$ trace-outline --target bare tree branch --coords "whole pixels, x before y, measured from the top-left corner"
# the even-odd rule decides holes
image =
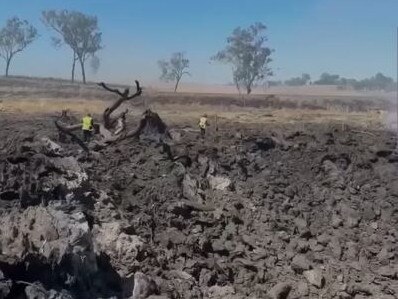
[[[132,95],[127,98],[127,100],[129,100],[141,95],[142,93],[142,88],[140,86],[139,81],[135,80],[136,88],[136,90],[135,94]]]
[[[142,89],[139,83],[139,81],[135,80],[136,90],[135,94],[129,95],[130,91],[127,87],[122,94],[118,89],[114,89],[109,87],[104,83],[97,84],[102,87],[106,90],[116,94],[120,96],[120,98],[113,104],[105,110],[103,114],[104,126],[107,130],[109,130],[114,127],[115,124],[118,118],[122,116],[123,116],[123,114],[119,115],[119,117],[115,118],[111,119],[111,114],[124,102],[132,99],[141,95],[142,93]],[[127,113],[126,111],[125,114]]]
[[[101,82],[101,83],[96,84],[104,88],[105,90],[118,94],[119,96],[123,96],[123,94],[117,89],[113,89],[108,87],[105,83]]]

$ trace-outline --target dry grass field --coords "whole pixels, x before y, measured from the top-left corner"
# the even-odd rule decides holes
[[[331,87],[322,88],[314,86],[311,91],[309,87],[297,89],[297,94],[292,88],[287,88],[274,94],[258,94],[243,98],[235,94],[209,93],[194,93],[190,92],[172,93],[148,88],[144,88],[144,94],[134,102],[125,104],[122,109],[129,108],[131,116],[138,116],[147,108],[157,111],[166,122],[172,124],[182,123],[193,126],[202,114],[207,113],[212,123],[218,122],[219,126],[224,122],[239,122],[256,124],[267,123],[322,123],[329,122],[344,125],[355,125],[363,127],[380,127],[392,125],[388,115],[395,109],[390,101],[391,95],[383,94],[344,93],[340,92],[333,93]],[[56,115],[66,109],[78,117],[87,111],[99,116],[116,96],[93,84],[84,85],[73,84],[68,81],[52,79],[20,78],[0,78],[0,111],[13,114],[40,115]]]

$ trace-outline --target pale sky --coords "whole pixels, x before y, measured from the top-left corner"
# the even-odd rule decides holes
[[[223,84],[232,81],[230,68],[210,61],[210,57],[224,46],[228,35],[238,26],[245,27],[255,22],[262,22],[268,26],[268,45],[275,50],[272,65],[275,75],[274,80],[299,76],[305,72],[316,78],[323,72],[337,73],[345,77],[363,78],[371,76],[380,71],[389,76],[395,77],[396,67],[396,34],[398,1],[392,0],[206,0],[197,1],[174,0],[0,0],[0,26],[4,25],[7,19],[14,16],[27,20],[38,29],[40,37],[22,53],[15,57],[10,70],[10,75],[20,75],[69,78],[72,58],[72,51],[66,47],[57,50],[50,44],[53,33],[40,22],[41,12],[48,9],[61,9],[76,10],[98,17],[100,29],[103,33],[104,49],[97,54],[101,59],[101,67],[96,75],[88,70],[88,80],[126,83],[136,79],[150,83],[157,81],[160,73],[157,63],[158,59],[167,58],[174,52],[183,51],[190,60],[192,77],[186,78],[184,82]],[[1,60],[0,69],[4,70],[4,64]]]

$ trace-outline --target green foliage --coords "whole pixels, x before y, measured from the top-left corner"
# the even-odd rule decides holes
[[[227,46],[223,50],[219,52],[211,59],[233,65],[233,81],[240,92],[241,87],[246,89],[247,94],[250,94],[252,89],[253,84],[258,83],[263,80],[268,76],[272,75],[271,69],[268,66],[271,61],[270,55],[271,57],[272,50],[264,45],[268,41],[264,33],[266,30],[266,26],[261,23],[256,23],[247,28],[243,28],[239,27],[235,29],[227,40]]]
[[[395,87],[394,81],[392,78],[385,76],[381,73],[377,73],[376,75],[370,78],[365,79],[358,81],[355,80],[352,84],[353,87],[358,90],[385,90],[383,91],[393,90]]]
[[[161,70],[161,74],[160,79],[166,82],[172,81],[176,83],[174,91],[177,92],[178,85],[181,79],[185,75],[191,75],[187,70],[189,67],[189,59],[185,58],[184,53],[180,52],[176,52],[178,53],[173,53],[169,61],[163,60],[158,61],[158,64]]]
[[[44,24],[59,34],[59,36],[53,38],[53,42],[56,47],[64,44],[68,46],[72,49],[74,55],[80,63],[82,71],[83,82],[86,82],[84,66],[87,59],[95,57],[95,55],[102,47],[101,43],[102,41],[102,34],[99,30],[97,17],[93,16],[89,16],[76,11],[69,11],[65,10],[59,11],[50,10],[42,12],[42,20]]]
[[[22,51],[37,38],[37,30],[25,20],[21,20],[16,17],[7,20],[5,27],[0,30],[0,55],[6,62],[6,76],[8,76],[9,67],[12,59],[14,55]]]
[[[267,81],[269,87],[282,86],[283,84],[283,82],[279,80],[275,81],[270,80],[272,81]]]
[[[306,85],[310,83],[311,78],[309,74],[302,74],[302,76],[300,77],[291,78],[291,79],[285,81],[285,84],[289,86],[302,86]]]
[[[395,84],[393,79],[384,75],[379,72],[374,76],[369,78],[361,79],[363,80],[358,80],[350,78],[342,78],[338,75],[331,75],[328,73],[323,73],[318,81],[315,81],[314,84],[321,85],[338,85],[340,89],[345,89],[352,88],[356,90],[379,90],[390,91],[395,89]]]
[[[319,80],[314,82],[314,84],[319,85],[338,85],[339,83],[339,79],[340,77],[341,76],[332,74],[326,73],[321,74],[321,75]]]

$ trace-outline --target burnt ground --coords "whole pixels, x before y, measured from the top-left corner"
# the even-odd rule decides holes
[[[365,131],[357,128],[318,124],[307,124],[304,131],[293,125],[267,124],[263,126],[226,123],[202,141],[198,133],[182,125],[171,129],[172,140],[162,144],[147,139],[122,141],[105,147],[96,146],[89,156],[76,145],[59,143],[51,119],[47,117],[18,118],[3,114],[0,119],[0,208],[0,298],[357,298],[398,299],[398,203],[398,157],[395,152],[396,142],[392,133],[383,131]]]

